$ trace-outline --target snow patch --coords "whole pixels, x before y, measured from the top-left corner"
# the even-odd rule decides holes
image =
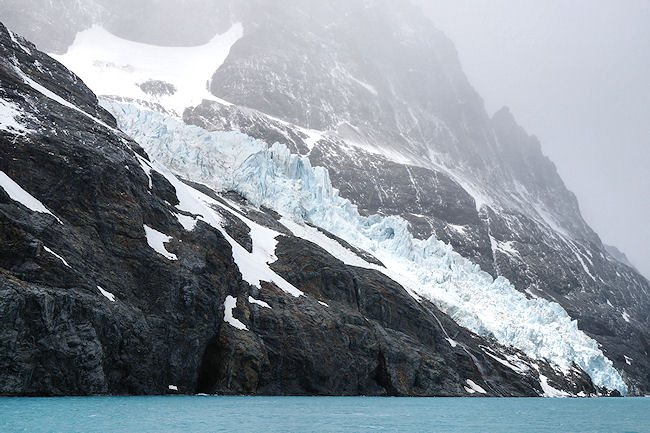
[[[166,258],[173,261],[178,260],[176,255],[173,254],[166,250],[164,244],[171,241],[172,237],[169,236],[150,227],[146,225],[143,225],[145,232],[148,244],[152,249]]]
[[[466,235],[466,227],[461,225],[449,224],[447,224],[449,228],[453,229],[453,230],[461,235]]]
[[[540,373],[539,375],[540,381],[540,385],[542,389],[544,397],[551,398],[564,398],[571,396],[567,392],[557,389],[548,384],[548,378],[544,375]]]
[[[43,246],[44,250],[57,258],[63,263],[66,267],[71,268],[71,267],[63,257],[56,253],[52,250],[46,246]]]
[[[305,145],[311,150],[313,149],[314,145],[324,137],[325,133],[322,131],[303,128],[298,127],[299,130],[304,133],[308,137],[304,141]]]
[[[326,303],[322,301],[318,301],[319,304],[321,305],[329,308],[329,305]]]
[[[273,271],[267,264],[277,260],[274,254],[277,243],[275,239],[280,233],[264,227],[233,211],[219,202],[182,182],[165,167],[156,162],[151,165],[145,161],[145,165],[155,170],[162,175],[174,186],[179,202],[176,208],[187,213],[195,215],[197,220],[203,221],[220,231],[231,246],[233,258],[239,269],[243,279],[253,286],[260,287],[261,281],[267,281],[276,284],[279,288],[295,297],[303,296],[303,293]],[[216,209],[220,208],[238,218],[249,227],[251,239],[253,240],[253,252],[250,253],[231,237],[222,226],[222,219]]]
[[[272,307],[267,303],[263,301],[259,300],[256,299],[251,296],[248,297],[248,302],[251,304],[255,304],[265,308],[272,309]]]
[[[467,392],[470,393],[475,393],[477,392],[483,394],[487,394],[487,392],[480,386],[471,380],[470,379],[466,379],[466,383],[469,385],[469,389],[468,387],[464,387]]]
[[[628,313],[624,310],[622,314],[622,318],[628,323],[630,323],[630,317]]]
[[[448,337],[446,338],[445,338],[452,348],[453,348],[457,347],[458,343],[454,340]]]
[[[175,213],[174,215],[186,231],[193,231],[196,226],[197,222],[198,222],[196,218],[190,217],[179,213]]]
[[[490,352],[490,350],[485,350],[488,348],[484,348],[484,352],[493,359],[495,360],[506,367],[520,374],[528,370],[528,367],[527,367],[523,365],[517,366],[512,363],[508,360],[503,359]]]
[[[0,98],[0,130],[9,132],[10,133],[20,135],[32,131],[16,120],[24,115],[18,105]]]
[[[38,200],[26,191],[2,171],[0,171],[0,187],[2,187],[11,199],[22,204],[22,205],[35,212],[48,214],[52,216],[61,224],[63,224],[61,220],[51,212]]]
[[[633,359],[634,358],[627,357],[629,356],[624,355],[624,357],[626,364],[630,365],[631,367]]]
[[[371,269],[377,268],[377,266],[366,261],[337,241],[329,237],[314,227],[304,224],[300,224],[286,217],[280,219],[280,223],[290,230],[293,235],[299,238],[312,242],[325,250],[330,254],[347,265]]]
[[[225,322],[238,329],[248,331],[248,329],[240,320],[236,319],[233,315],[232,310],[236,307],[237,299],[229,295],[228,295],[224,303],[224,322]]]
[[[151,167],[146,160],[136,153],[135,155],[141,167],[148,179],[148,185],[149,189],[152,189]]]
[[[104,296],[112,302],[115,302],[116,300],[116,299],[115,295],[103,289],[101,286],[97,285],[97,287],[103,296]]]
[[[174,391],[178,391],[178,387],[174,385],[170,385],[169,384],[168,389]]]

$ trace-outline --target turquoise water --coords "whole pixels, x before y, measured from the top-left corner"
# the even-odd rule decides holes
[[[262,432],[436,432],[465,433],[492,432],[613,433],[650,433],[650,398],[600,399],[545,399],[421,398],[309,397],[254,397],[171,396],[163,397],[0,398],[0,432]]]

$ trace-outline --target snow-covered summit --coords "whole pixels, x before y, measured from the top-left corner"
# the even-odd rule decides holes
[[[233,44],[243,36],[243,28],[242,24],[234,24],[226,33],[216,35],[211,41],[203,45],[192,47],[165,47],[138,43],[117,37],[98,25],[78,33],[73,44],[64,55],[52,55],[82,78],[87,85],[98,95],[113,95],[145,101],[158,104],[177,116],[181,116],[185,108],[197,105],[204,99],[216,100],[208,90],[208,84],[215,70],[219,68],[226,58]]]

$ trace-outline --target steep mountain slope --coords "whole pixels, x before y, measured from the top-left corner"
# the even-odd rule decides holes
[[[128,22],[150,23],[148,14],[128,14],[117,4],[109,15],[103,2],[95,2],[103,11],[99,19],[114,33],[138,41],[173,45],[204,44],[238,23],[244,28],[220,68],[203,79],[215,97],[183,112],[183,121],[210,131],[239,131],[267,143],[280,142],[295,154],[307,156],[312,166],[327,168],[332,185],[364,215],[398,216],[409,222],[408,231],[422,242],[434,236],[494,277],[503,276],[530,299],[540,298],[559,303],[587,334],[595,339],[627,383],[630,393],[650,392],[650,312],[649,281],[611,255],[581,217],[576,198],[565,188],[552,163],[542,154],[539,142],[520,128],[506,108],[490,117],[462,72],[452,44],[413,8],[403,3],[384,0],[319,2],[290,0],[209,3],[192,1],[190,15],[214,6],[211,18],[196,22],[194,35],[178,34],[173,41],[160,39],[160,32],[143,25],[129,31]],[[181,146],[159,146],[149,143],[146,150],[173,169],[216,188],[223,186],[210,167],[218,161]],[[144,93],[138,77],[130,89],[110,101],[132,102],[167,115],[179,111],[157,92]],[[123,127],[140,140],[165,138],[149,124],[133,123],[133,116],[123,116],[112,106]],[[76,70],[76,62],[109,64],[114,53],[105,52],[106,57],[73,57],[83,40],[79,39],[61,60]],[[77,70],[87,82],[113,78],[116,67],[84,75],[88,68]],[[13,21],[29,21],[32,9]],[[46,6],[37,13],[48,16]]]
[[[631,385],[641,393],[648,391],[650,298],[648,280],[613,258],[581,217],[575,196],[565,188],[552,163],[542,153],[538,141],[520,128],[506,108],[488,118],[480,99],[465,79],[451,44],[414,11],[391,2],[355,2],[338,8],[347,12],[334,15],[323,12],[306,15],[292,2],[280,2],[285,6],[267,12],[273,19],[254,17],[222,66],[211,80],[211,90],[219,97],[316,131],[299,140],[300,133],[277,133],[287,127],[259,119],[260,115],[248,110],[207,103],[184,114],[184,121],[211,129],[240,129],[260,139],[277,140],[308,156],[314,165],[329,168],[333,185],[365,214],[400,215],[410,222],[412,234],[422,239],[434,234],[493,275],[505,275],[519,290],[560,303],[586,332],[598,340],[617,367],[629,373]],[[331,140],[317,141],[325,135]]]
[[[69,71],[0,24],[0,278],[0,393],[7,395],[46,395],[192,392],[291,394],[449,395],[590,395],[607,391],[595,388],[589,377],[575,363],[563,369],[467,331],[426,299],[415,300],[404,288],[386,276],[387,269],[372,256],[327,233],[251,205],[234,193],[218,194],[203,185],[184,182],[160,164],[151,162],[137,143],[119,131],[114,118],[99,106],[95,95]],[[254,140],[239,133],[238,142],[221,142],[241,146]]]

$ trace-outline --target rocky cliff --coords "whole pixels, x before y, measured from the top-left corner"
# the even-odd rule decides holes
[[[575,394],[600,392],[579,368],[566,375],[552,366],[467,331],[427,301],[417,302],[398,284],[376,271],[347,265],[314,243],[293,235],[275,213],[254,208],[238,195],[216,193],[203,186],[181,181],[164,168],[152,163],[139,145],[117,129],[114,118],[98,105],[97,98],[75,75],[0,24],[0,101],[4,110],[0,132],[0,318],[0,393],[6,395],[65,395],[195,393],[365,395],[539,395],[549,391],[541,387],[540,376],[559,389]],[[244,280],[236,255],[247,250],[246,266],[267,266],[254,255],[264,240],[261,231],[277,238],[271,270],[274,280],[252,284]],[[329,238],[350,253],[372,260],[343,241]],[[520,371],[507,367],[508,358]]]
[[[64,20],[73,24],[71,34],[99,22],[126,39],[169,45],[202,44],[237,21],[243,26],[243,35],[232,45],[224,62],[209,78],[208,88],[218,99],[187,108],[182,116],[185,123],[210,131],[239,131],[270,144],[280,142],[294,154],[308,158],[312,166],[327,168],[332,185],[354,204],[362,216],[400,217],[407,221],[410,234],[422,241],[433,237],[447,243],[493,277],[503,276],[528,298],[557,302],[587,335],[593,338],[623,377],[631,394],[644,394],[650,389],[649,322],[650,301],[648,280],[614,257],[581,217],[576,197],[566,189],[552,162],[543,155],[539,142],[520,127],[506,108],[490,117],[461,69],[452,43],[413,7],[384,0],[327,2],[284,0],[272,3],[260,1],[208,3],[196,1],[187,6],[194,14],[210,8],[191,35],[169,32],[166,40],[146,23],[161,12],[128,14],[116,2],[113,9],[100,1]],[[202,171],[183,170],[190,162],[185,148],[153,145],[144,126],[125,117],[119,119],[121,128],[149,144],[145,146],[155,159],[169,163],[195,181],[218,186],[209,166],[215,159],[201,159]],[[50,3],[5,17],[31,35],[38,36],[27,24],[34,15],[51,27]],[[74,104],[113,127],[113,123],[96,104],[87,105],[71,91]],[[277,272],[293,283],[307,281],[305,276],[292,274],[278,252]],[[110,101],[132,102],[166,113],[163,106],[118,97]],[[68,34],[49,50],[63,52],[74,38]],[[311,282],[307,284],[319,293],[333,282]],[[33,61],[20,58],[24,50],[13,54],[26,69]],[[208,359],[224,362],[216,350]],[[158,230],[171,236],[173,231],[165,226]],[[344,281],[358,281],[355,277],[336,277]],[[89,16],[95,9],[101,18]],[[53,80],[42,77],[43,86]]]

